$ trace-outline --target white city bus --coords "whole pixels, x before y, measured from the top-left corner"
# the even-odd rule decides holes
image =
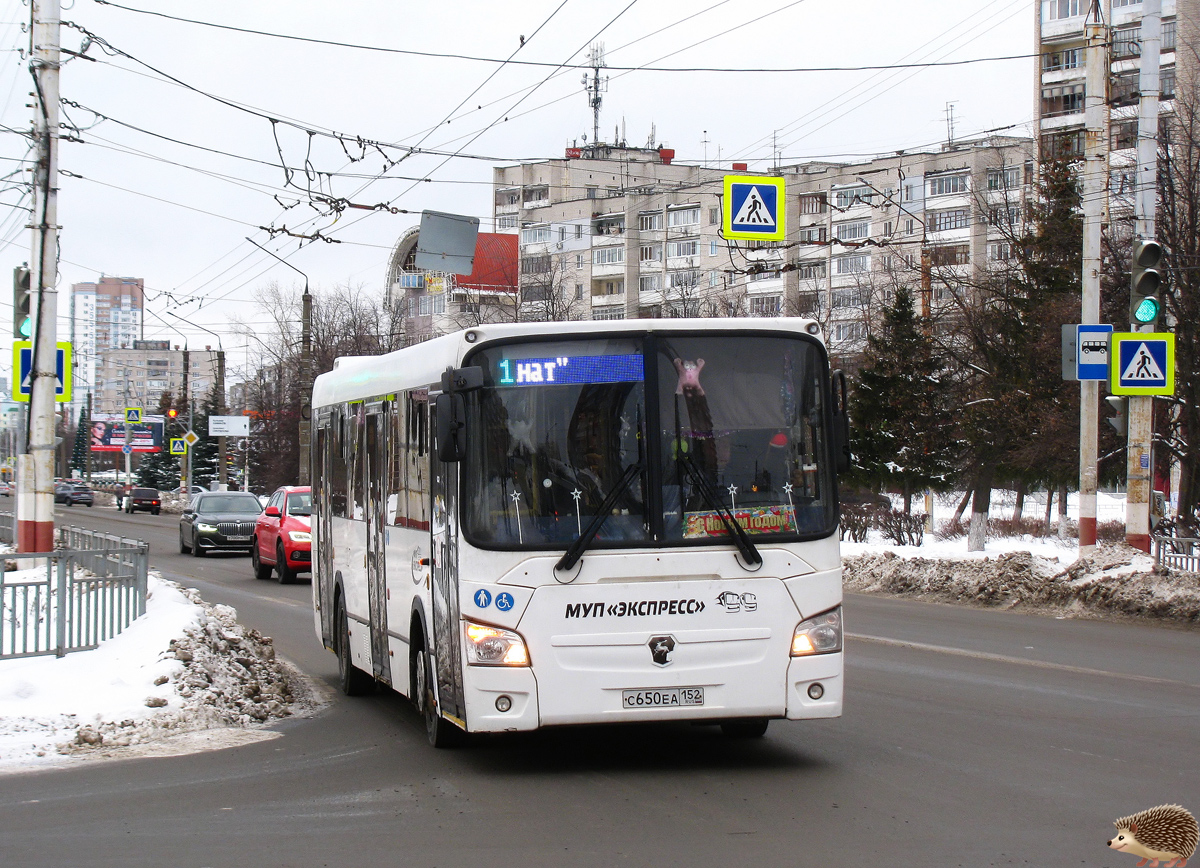
[[[848,459],[844,380],[832,373],[817,323],[803,318],[723,320],[690,319],[482,325],[381,356],[344,358],[313,384],[314,604],[318,637],[338,655],[341,689],[355,695],[381,681],[414,701],[436,746],[453,743],[465,732],[508,732],[556,725],[669,720],[719,723],[730,735],[761,736],[772,718],[807,719],[841,716],[843,671],[837,471]]]

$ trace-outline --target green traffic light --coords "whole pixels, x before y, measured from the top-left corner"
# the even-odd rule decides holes
[[[19,329],[20,335],[23,338],[29,338],[32,333],[32,324],[31,317],[26,317],[22,322]]]
[[[1157,299],[1153,297],[1144,297],[1138,304],[1134,312],[1134,317],[1137,322],[1144,324],[1153,322],[1157,319],[1159,312],[1159,303]]]

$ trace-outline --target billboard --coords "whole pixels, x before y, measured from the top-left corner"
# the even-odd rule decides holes
[[[121,452],[125,443],[125,424],[123,414],[101,413],[94,413],[90,420],[90,449],[94,452]],[[137,453],[162,452],[165,421],[162,415],[142,415],[143,422],[130,425],[130,437],[131,451]]]

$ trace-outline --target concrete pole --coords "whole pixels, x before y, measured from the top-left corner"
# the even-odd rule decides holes
[[[1161,0],[1144,0],[1140,34],[1141,50],[1139,85],[1140,92],[1137,145],[1137,180],[1135,206],[1135,238],[1154,239],[1157,201],[1157,133],[1160,83],[1159,76],[1161,41]],[[1153,432],[1153,398],[1149,396],[1130,396],[1128,404],[1126,537],[1128,544],[1147,553],[1151,551],[1150,505],[1153,470],[1152,448]],[[1148,329],[1131,322],[1131,331]]]
[[[302,297],[301,368],[300,373],[301,383],[299,435],[299,485],[311,485],[311,424],[312,358],[311,335],[312,300],[306,281],[305,291]],[[247,478],[249,463],[249,453],[247,453]]]
[[[38,145],[31,226],[32,230],[31,284],[35,302],[28,453],[31,472],[21,475],[17,501],[18,523],[17,547],[19,552],[48,552],[54,549],[54,506],[55,398],[57,375],[57,270],[58,248],[57,198],[59,116],[60,0],[32,0],[33,44],[31,67],[34,77],[35,137]]]
[[[1107,88],[1109,73],[1108,28],[1101,18],[1097,7],[1085,27],[1086,46],[1085,121],[1085,162],[1082,174],[1083,238],[1081,324],[1099,324],[1100,318],[1101,233],[1106,211],[1106,192],[1108,185],[1108,121]],[[1094,380],[1081,380],[1080,431],[1080,478],[1078,554],[1083,557],[1093,552],[1096,547],[1099,414],[1099,382]]]
[[[223,349],[219,349],[217,356],[217,402],[218,413],[223,416],[228,414],[225,396],[225,355]],[[228,490],[227,443],[227,437],[223,435],[218,437],[219,463],[218,473],[219,485],[219,490],[224,491]]]

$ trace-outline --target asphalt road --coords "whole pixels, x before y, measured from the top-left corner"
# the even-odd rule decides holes
[[[335,701],[317,717],[278,724],[282,737],[253,745],[181,757],[94,762],[69,769],[0,777],[0,864],[53,866],[565,866],[715,866],[856,864],[898,866],[1078,865],[1131,867],[1136,859],[1106,849],[1114,818],[1162,803],[1180,803],[1200,813],[1200,631],[1051,618],[853,595],[847,602],[848,648],[845,717],[830,722],[774,722],[764,740],[728,741],[713,727],[581,728],[474,739],[464,750],[434,751],[408,703],[392,693]],[[59,511],[61,519],[150,540],[153,564],[165,574],[200,589],[206,599],[236,606],[243,621],[273,636],[279,651],[332,691],[336,662],[313,638],[308,587],[254,581],[244,556],[192,558],[177,554],[177,518],[78,508]]]

